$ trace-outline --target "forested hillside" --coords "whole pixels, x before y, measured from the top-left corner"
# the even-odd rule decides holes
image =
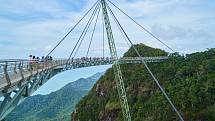
[[[167,55],[170,57],[167,61],[159,63],[149,63],[149,66],[164,88],[167,93],[186,121],[215,121],[215,49],[209,49],[204,52],[199,52],[182,56],[176,53],[169,56],[165,51],[148,47],[142,44],[139,44],[134,46],[136,46],[142,56],[162,56]],[[127,92],[127,96],[129,104],[131,115],[133,121],[178,121],[178,117],[172,109],[146,70],[143,64],[125,64],[121,65],[124,81]],[[123,119],[115,83],[114,78],[113,70],[111,67],[92,89],[76,106],[77,112],[73,112],[73,121],[113,121],[122,121]],[[136,56],[136,55],[133,49],[129,49],[123,56],[129,57]]]
[[[76,81],[70,83],[63,87],[59,90],[55,92],[53,92],[47,95],[37,95],[30,97],[29,97],[22,103],[12,112],[6,117],[6,121],[67,121],[71,119],[71,113],[74,109],[75,106],[82,97],[87,94],[87,93],[92,87],[95,83],[100,77],[103,73],[98,73],[88,78],[81,78]]]

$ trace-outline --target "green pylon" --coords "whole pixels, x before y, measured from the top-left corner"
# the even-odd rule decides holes
[[[103,17],[105,24],[106,31],[108,40],[109,47],[111,56],[114,60],[113,66],[115,78],[117,86],[117,89],[119,97],[122,110],[124,119],[126,121],[131,121],[131,118],[128,103],[125,88],[122,76],[122,74],[119,63],[118,62],[118,58],[115,44],[114,39],[110,22],[107,10],[106,2],[105,0],[101,0],[102,7],[103,13]]]

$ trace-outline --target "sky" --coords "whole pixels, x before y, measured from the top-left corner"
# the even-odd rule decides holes
[[[0,58],[27,58],[29,54],[31,54],[39,56],[46,55],[69,30],[83,15],[95,2],[95,0],[0,0]],[[215,30],[214,32],[215,24],[215,0],[118,0],[113,2],[137,21],[153,33],[177,52],[185,53],[189,53],[198,51],[202,51],[215,46]],[[150,46],[160,48],[169,51],[169,50],[147,34],[134,24],[116,9],[110,5],[110,6],[127,32],[129,36],[134,43],[144,43]],[[69,55],[82,30],[89,16],[85,19],[57,49],[53,52],[53,56],[61,58]],[[94,38],[90,52],[90,55],[102,56],[102,30],[101,15],[100,15]],[[112,21],[112,26],[117,48],[121,56],[128,48],[127,45],[121,37],[118,30]],[[86,54],[86,48],[88,45],[93,25],[91,25],[89,32],[83,42],[83,46],[80,47],[80,55]],[[106,38],[105,49],[105,53],[108,57],[109,52]]]
[[[105,72],[106,69],[111,67],[111,65],[106,65],[104,66],[90,67],[77,69],[71,70],[61,73],[60,73],[49,80],[42,86],[36,91],[32,94],[35,95],[40,94],[45,95],[58,90],[67,84],[71,82],[73,82],[81,78],[87,78],[93,75],[98,72]]]
[[[17,59],[27,58],[30,54],[38,56],[46,55],[77,22],[96,1],[97,0],[0,0],[0,59],[16,58]],[[215,0],[116,0],[111,0],[124,11],[168,45],[174,50],[181,53],[189,53],[207,50],[207,48],[215,48],[215,13],[214,15],[215,7]],[[171,51],[142,30],[110,4],[109,4],[111,8],[128,34],[133,43],[143,43],[149,46],[163,49],[171,53]],[[55,58],[66,58],[70,53],[81,33],[89,17],[89,14],[51,55]],[[102,26],[101,13],[100,13],[95,33],[90,50],[89,56],[102,56],[103,45],[102,36]],[[112,18],[110,18],[116,45],[119,56],[122,56],[123,54],[129,47],[123,39]],[[80,48],[77,55],[80,57],[85,56],[95,20],[95,17],[92,24],[89,29],[89,31]],[[65,75],[70,75],[72,76],[65,76],[64,80],[71,81],[81,76],[71,75],[75,72],[71,71],[70,73],[65,73]],[[105,56],[109,56],[109,50],[107,40],[105,37]],[[79,75],[89,71],[87,69],[83,69],[78,75]],[[100,67],[102,72],[109,67]],[[96,73],[97,69],[94,69],[91,74]],[[52,81],[60,80],[58,79],[53,79]],[[90,74],[85,75],[90,77]]]

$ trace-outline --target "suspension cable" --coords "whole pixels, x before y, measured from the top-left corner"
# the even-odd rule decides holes
[[[84,34],[87,27],[92,18],[95,14],[100,4],[97,4],[97,5],[92,14],[90,17],[90,18],[87,23],[79,38],[74,47],[71,53],[70,54],[68,59],[67,60],[66,68],[68,65],[68,63],[71,58],[73,54],[81,39],[83,35]]]
[[[175,51],[169,46],[160,39],[157,37],[151,32],[136,21],[121,9],[112,2],[109,0],[107,1],[110,3],[116,8],[130,19],[138,26],[141,28],[143,29],[141,30],[144,30],[146,32],[158,41],[169,49],[173,52],[175,53],[177,51]]]
[[[93,5],[84,15],[71,29],[70,30],[57,44],[46,56],[47,57],[48,56],[60,45],[66,38],[78,25],[88,14],[94,7],[98,4],[99,0],[97,2],[93,4]]]
[[[146,62],[140,54],[139,52],[132,42],[123,28],[116,17],[113,12],[107,4],[107,6],[112,16],[116,21],[118,25],[119,25],[127,39],[125,40],[128,40],[131,45],[135,51],[137,55],[141,58],[142,58],[142,61],[145,66],[147,70],[150,74],[153,79],[161,91],[164,95],[165,97],[168,101],[173,109],[176,113],[180,119],[181,121],[185,121],[184,120],[180,113],[176,108],[168,96],[165,91],[160,84],[158,80],[154,75]]]
[[[104,48],[105,44],[104,46],[105,38],[105,27],[104,16],[102,12],[102,20],[103,32],[103,59],[104,57]]]
[[[83,35],[78,47],[76,50],[75,54],[74,54],[73,58],[75,58],[76,55],[85,37],[92,22],[95,16],[97,11],[99,10],[100,11],[101,4],[99,4],[99,6],[95,12],[93,16],[89,22],[87,27]]]
[[[79,41],[80,43],[83,39],[82,38],[85,34],[87,28],[88,28],[90,22],[91,24],[92,18],[94,18],[96,12],[99,6],[99,4],[98,4],[90,17],[86,25],[79,38],[75,46],[75,49],[74,47],[69,57],[69,59],[70,59],[74,52],[77,53],[77,51],[76,47],[79,47],[80,45]],[[74,54],[73,59],[74,57],[76,54]],[[76,50],[76,52],[74,51]]]
[[[101,6],[100,5],[99,11],[98,11],[96,19],[93,30],[90,41],[87,52],[86,57],[88,57],[89,52],[92,42],[94,35],[96,27],[98,20],[99,15]]]
[[[124,34],[120,26],[119,26],[119,24],[117,23],[116,19],[113,19],[125,41],[125,40],[128,47],[130,48],[131,45],[130,44],[127,40],[126,36]],[[107,8],[110,9],[110,8]],[[112,16],[113,17],[113,15]],[[109,6],[108,6],[109,7]]]

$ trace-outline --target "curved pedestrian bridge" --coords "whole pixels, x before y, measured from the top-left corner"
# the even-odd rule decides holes
[[[9,113],[20,103],[27,97],[29,96],[51,78],[57,74],[68,70],[74,69],[94,66],[114,64],[116,61],[120,64],[138,63],[149,62],[161,62],[168,59],[168,57],[164,57],[162,56],[160,57],[128,57],[117,59],[117,61],[111,58],[101,58],[97,57],[91,58],[83,58],[69,59],[71,60],[65,59],[55,59],[51,61],[49,60],[45,61],[41,61],[15,60],[0,60],[0,117],[4,117]]]
[[[1,90],[0,96],[4,95],[3,94],[3,93],[7,93],[12,91],[20,85],[26,84],[33,77],[46,73],[50,73],[52,76],[48,76],[51,77],[55,75],[60,72],[62,72],[71,69],[82,68],[86,67],[104,65],[113,64],[114,60],[115,59],[107,58],[109,57],[105,58],[93,57],[95,58],[79,58],[67,60],[68,59],[56,59],[52,61],[47,61],[43,62],[39,61],[30,62],[27,60],[1,60],[0,63],[0,92]],[[117,61],[121,64],[130,63],[142,63],[142,58],[138,57],[124,57],[126,58],[121,58]],[[160,62],[165,60],[169,57],[165,57],[161,56],[162,57],[144,57],[145,62]]]

